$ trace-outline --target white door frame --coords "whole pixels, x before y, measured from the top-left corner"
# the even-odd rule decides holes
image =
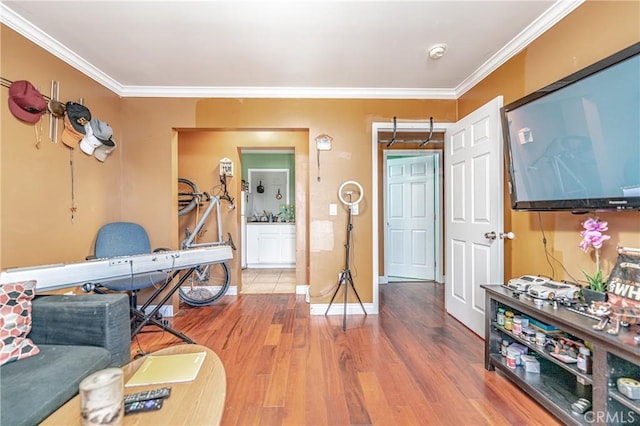
[[[379,311],[379,286],[380,282],[379,269],[379,263],[378,259],[379,255],[378,210],[379,206],[378,193],[378,182],[379,178],[378,167],[378,153],[379,143],[378,134],[380,131],[393,132],[395,125],[391,122],[372,122],[372,193],[371,197],[372,201],[372,256],[373,298],[372,305],[374,312],[369,312],[376,315]],[[430,122],[423,122],[401,123],[396,123],[396,131],[417,131],[430,132]],[[452,123],[434,123],[433,132],[445,132]]]
[[[383,175],[383,223],[386,224],[388,220],[387,216],[388,212],[387,204],[388,200],[387,188],[388,188],[386,171],[388,166],[387,161],[389,155],[408,156],[424,156],[431,155],[436,157],[437,172],[434,178],[436,191],[433,198],[436,202],[434,217],[435,224],[434,225],[435,232],[434,237],[434,255],[435,261],[434,280],[443,284],[442,271],[443,252],[442,241],[443,229],[442,224],[443,202],[444,204],[443,193],[442,178],[443,152],[439,150],[424,148],[426,149],[389,150],[385,149],[383,152],[383,169],[385,172]],[[384,259],[384,268],[385,274],[379,278],[381,283],[388,283],[388,277],[389,253],[387,249],[387,244],[389,240],[388,227],[384,227],[384,240],[385,244]]]

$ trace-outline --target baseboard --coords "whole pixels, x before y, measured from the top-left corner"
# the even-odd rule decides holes
[[[328,303],[321,304],[310,304],[310,315],[324,315],[327,311]],[[347,303],[346,310],[347,315],[365,315],[359,303]],[[331,306],[327,314],[328,315],[344,315],[344,304],[334,302]],[[377,315],[378,312],[372,303],[363,303],[363,305],[367,314]]]
[[[308,291],[309,286],[307,285],[296,285],[296,292],[294,293],[299,294],[306,295]]]
[[[236,285],[230,285],[225,294],[225,296],[236,295],[238,294],[237,287]],[[213,293],[218,291],[218,288],[212,286],[208,288],[212,289],[210,291]],[[200,288],[208,289],[207,288],[209,287],[205,286],[201,286]]]
[[[173,317],[173,305],[163,305],[159,311],[160,315],[164,318]],[[237,290],[237,286],[230,286],[224,296],[233,296],[238,294]],[[145,309],[145,314],[147,314],[154,310],[157,305],[150,305]],[[140,304],[138,307],[139,310],[143,308]]]

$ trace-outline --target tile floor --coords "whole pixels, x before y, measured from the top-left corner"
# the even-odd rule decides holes
[[[241,294],[258,294],[281,293],[296,293],[296,271],[294,268],[286,269],[267,269],[247,268],[242,271],[242,287]]]

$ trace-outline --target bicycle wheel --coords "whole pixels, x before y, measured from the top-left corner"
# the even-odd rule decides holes
[[[200,193],[197,185],[193,182],[185,178],[178,178],[178,215],[181,216],[190,212],[199,204]]]
[[[212,304],[221,298],[227,291],[230,285],[230,278],[229,269],[226,263],[217,263],[204,266],[202,265],[197,268],[179,289],[179,298],[191,306],[204,306]]]

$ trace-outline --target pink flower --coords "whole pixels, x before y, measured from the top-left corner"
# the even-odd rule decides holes
[[[610,236],[602,234],[599,230],[585,230],[580,234],[583,238],[579,245],[584,252],[588,251],[589,247],[593,247],[597,249],[601,248],[604,241],[609,240]]]
[[[594,231],[603,232],[608,230],[608,222],[602,221],[601,221],[597,218],[589,218],[582,224],[584,229],[588,231]]]
[[[608,222],[601,221],[597,218],[590,218],[582,223],[584,230],[580,234],[583,238],[579,244],[579,246],[585,253],[592,247],[594,247],[596,263],[596,273],[592,276],[583,271],[590,285],[590,288],[601,291],[604,291],[604,279],[600,267],[600,255],[599,250],[605,241],[610,239],[610,236],[603,234],[603,232],[608,230]]]

